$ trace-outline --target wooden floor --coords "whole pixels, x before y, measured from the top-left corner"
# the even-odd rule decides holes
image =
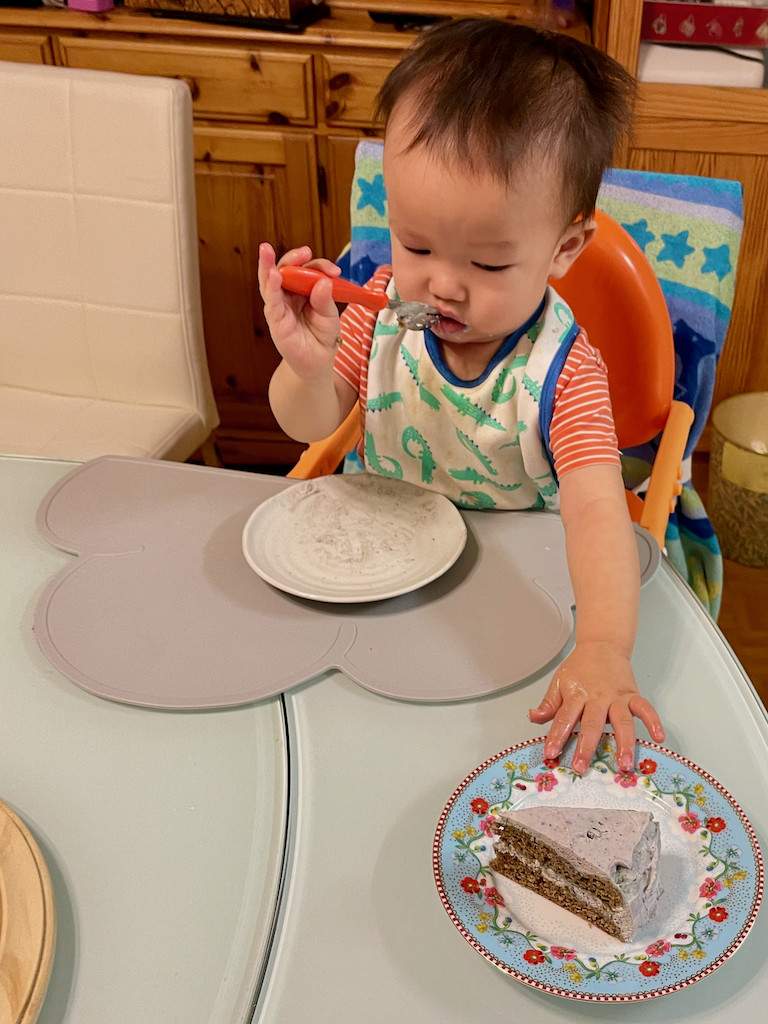
[[[768,707],[768,568],[747,567],[730,560],[724,560],[724,580],[722,602],[718,625],[726,637],[759,694],[764,704]],[[706,456],[697,455],[694,460],[693,483],[706,505],[708,463]]]

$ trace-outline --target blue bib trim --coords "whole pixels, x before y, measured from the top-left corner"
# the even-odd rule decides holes
[[[573,344],[580,332],[579,326],[574,322],[569,330],[547,372],[542,388],[539,415],[539,423],[547,454],[553,473],[557,479],[554,469],[554,461],[550,445],[550,430],[556,385]]]
[[[428,328],[424,330],[426,349],[434,365],[445,379],[454,386],[469,387],[476,386],[483,383],[499,363],[509,355],[516,346],[520,338],[536,323],[543,313],[546,300],[546,295],[536,310],[523,325],[507,336],[497,352],[493,356],[482,374],[473,380],[467,381],[455,376],[445,363],[441,354],[439,341]]]

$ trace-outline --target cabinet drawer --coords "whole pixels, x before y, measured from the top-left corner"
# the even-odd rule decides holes
[[[376,95],[391,69],[399,62],[400,54],[387,57],[341,55],[325,55],[319,60],[320,70],[320,94],[326,122],[330,125],[352,127],[367,127],[373,125],[373,106]]]
[[[314,125],[314,108],[312,92],[312,57],[307,54],[262,52],[257,48],[156,44],[121,40],[60,37],[59,42],[61,62],[69,66],[184,79],[190,85],[195,113],[199,116],[207,115],[235,120],[244,119],[276,124]]]
[[[0,60],[29,63],[44,64],[53,64],[53,55],[50,37],[42,34],[24,34],[0,33]]]

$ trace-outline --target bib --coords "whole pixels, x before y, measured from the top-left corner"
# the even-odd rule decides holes
[[[392,311],[384,310],[377,319],[369,361],[363,454],[366,470],[440,491],[460,507],[496,509],[559,508],[558,490],[547,442],[555,384],[579,329],[569,308],[549,286],[538,318],[508,337],[482,376],[472,382],[456,379],[442,361],[437,340],[427,331],[413,331],[400,328]],[[392,279],[386,293],[397,297]]]

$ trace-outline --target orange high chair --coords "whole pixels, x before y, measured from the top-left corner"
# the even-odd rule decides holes
[[[683,454],[694,415],[689,405],[673,400],[675,358],[672,329],[662,290],[651,266],[629,234],[612,218],[598,210],[595,215],[597,229],[594,239],[564,277],[552,283],[586,331],[591,343],[600,350],[608,369],[610,394],[620,449],[637,446],[663,432],[644,499],[627,490],[627,500],[631,518],[647,530],[663,549],[667,522],[681,488]],[[333,473],[361,438],[359,407],[355,406],[345,421],[327,438],[309,445],[288,477],[306,479]]]

